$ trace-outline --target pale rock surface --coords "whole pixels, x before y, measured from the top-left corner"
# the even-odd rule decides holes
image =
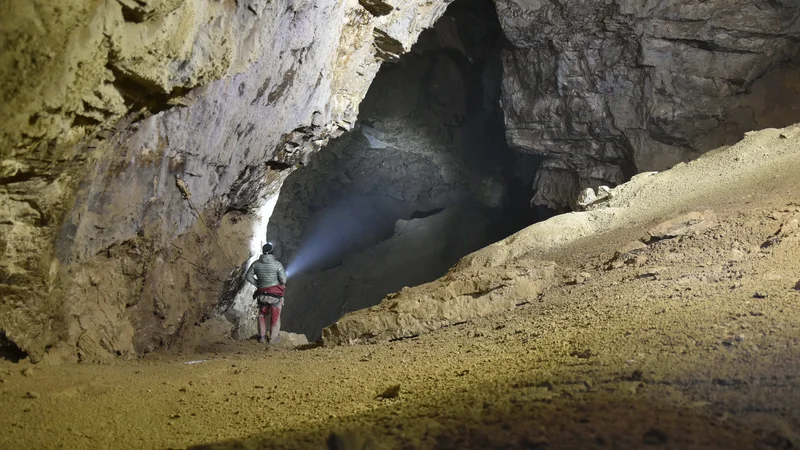
[[[715,213],[709,209],[705,211],[696,211],[684,214],[675,218],[666,221],[649,230],[648,233],[653,240],[666,239],[689,235],[698,234],[712,228],[718,224]]]
[[[279,334],[280,339],[279,342],[269,345],[273,348],[280,349],[291,349],[309,344],[309,342],[305,335],[301,334],[294,333],[282,331]]]
[[[534,203],[562,211],[568,210],[582,188],[619,184],[638,172],[665,169],[720,146],[738,141],[746,131],[774,126],[787,126],[800,120],[796,41],[800,28],[798,2],[776,2],[768,0],[715,0],[702,2],[621,0],[612,4],[604,0],[554,2],[511,0],[498,0],[497,7],[503,29],[514,48],[504,54],[503,100],[509,145],[519,150],[546,157],[535,181]]]
[[[592,188],[586,188],[582,190],[575,202],[575,208],[578,210],[586,210],[592,207],[605,202],[614,196],[614,190],[607,186],[603,185],[597,188],[597,195]]]
[[[248,339],[258,334],[258,321],[257,303],[253,298],[253,294],[256,290],[255,286],[245,282],[243,286],[237,293],[232,303],[225,312],[226,315],[232,323],[234,327],[232,334],[233,337],[239,339]]]
[[[5,3],[1,9],[3,41],[9,43],[0,59],[3,99],[0,115],[0,182],[2,269],[0,328],[20,349],[37,356],[59,341],[80,360],[101,360],[111,355],[128,356],[177,343],[183,327],[193,324],[218,303],[229,273],[248,258],[255,208],[280,187],[281,171],[302,161],[354,124],[359,105],[382,61],[409,50],[420,32],[442,15],[450,1],[396,0],[390,12],[376,17],[356,0],[303,1],[105,0],[95,2],[34,0]],[[187,183],[193,201],[212,231],[206,229],[175,188],[173,175],[180,175]],[[212,235],[225,244],[224,251],[215,247]]]
[[[586,188],[581,191],[578,197],[576,203],[577,208],[582,210],[586,209],[597,200],[597,196],[592,188]]]

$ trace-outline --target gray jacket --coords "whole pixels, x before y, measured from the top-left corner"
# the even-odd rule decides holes
[[[259,259],[253,262],[246,273],[245,277],[246,281],[254,285],[259,288],[264,288],[280,284],[285,285],[287,280],[284,267],[272,254],[262,254]]]

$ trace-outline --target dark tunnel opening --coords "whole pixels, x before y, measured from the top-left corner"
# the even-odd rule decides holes
[[[457,0],[433,28],[423,33],[411,52],[393,64],[384,64],[361,106],[359,120],[354,130],[331,144],[286,180],[268,227],[268,239],[277,245],[276,256],[286,264],[290,279],[287,288],[287,307],[282,318],[285,330],[317,338],[322,329],[346,313],[377,304],[386,294],[438,278],[462,257],[552,214],[530,206],[533,182],[540,159],[513,151],[506,143],[503,111],[500,105],[503,51],[507,46],[492,0]]]

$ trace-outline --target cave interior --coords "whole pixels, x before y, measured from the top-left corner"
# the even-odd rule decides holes
[[[430,282],[443,275],[459,258],[555,213],[548,208],[532,206],[533,182],[540,157],[511,149],[506,143],[503,112],[500,105],[502,68],[501,54],[507,47],[493,3],[486,0],[460,0],[453,3],[434,27],[423,32],[411,52],[383,65],[360,108],[359,118],[355,129],[329,144],[326,150],[313,155],[309,163],[293,172],[284,184],[268,226],[267,240],[277,245],[276,256],[285,264],[291,280],[287,288],[287,300],[291,305],[282,319],[287,331],[305,334],[314,341],[323,329],[348,312],[376,305],[386,295],[406,287]]]
[[[800,308],[800,0],[636,0],[550,1],[496,0],[292,0],[288,1],[126,0],[70,1],[32,0],[0,6],[0,86],[4,100],[0,115],[0,385],[0,448],[653,448],[800,448],[800,358],[796,358]],[[259,341],[254,290],[243,275],[268,240],[289,276],[279,338]]]

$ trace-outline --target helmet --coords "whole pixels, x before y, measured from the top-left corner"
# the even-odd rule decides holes
[[[268,242],[262,248],[262,252],[265,254],[270,254],[274,250],[274,246],[272,243]]]

